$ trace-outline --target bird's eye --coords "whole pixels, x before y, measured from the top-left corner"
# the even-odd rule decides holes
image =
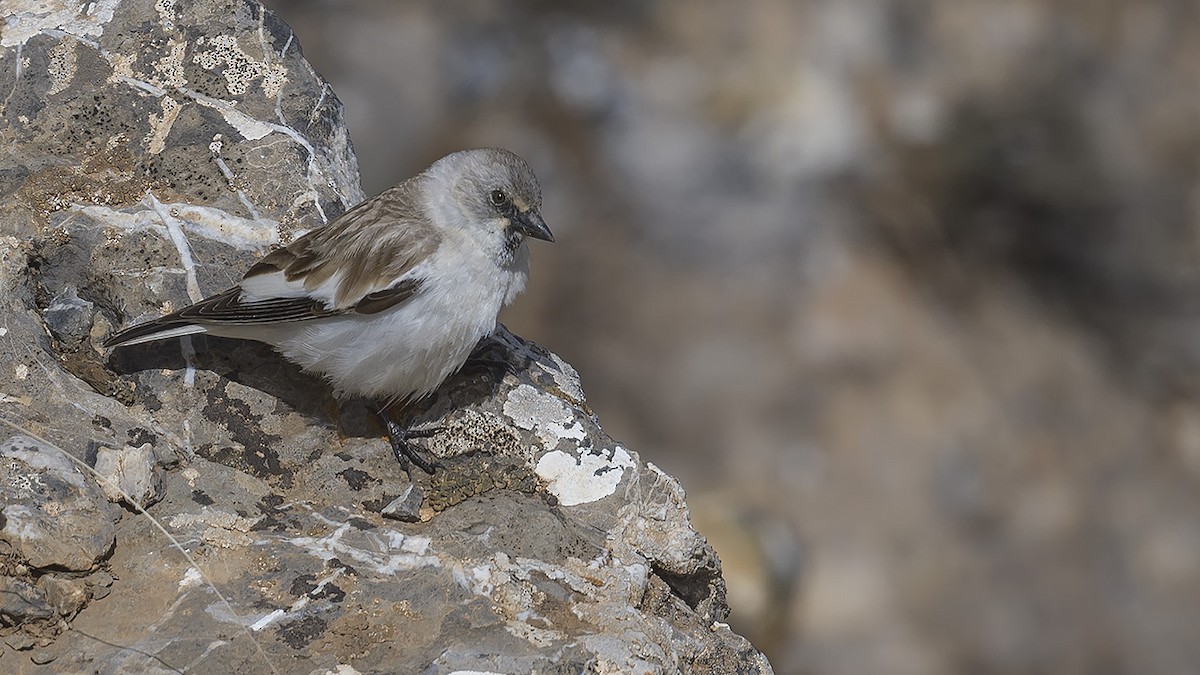
[[[504,205],[510,200],[504,191],[498,189],[490,191],[490,201],[496,208]]]

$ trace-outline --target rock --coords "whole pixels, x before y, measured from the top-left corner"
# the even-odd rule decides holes
[[[395,498],[385,507],[380,512],[384,517],[405,522],[416,522],[420,520],[420,509],[425,497],[425,492],[415,485],[410,485],[401,496]]]
[[[23,580],[0,575],[0,617],[5,625],[18,625],[26,622],[49,619],[55,615],[55,609],[47,600],[44,594],[32,585]],[[16,649],[23,648],[9,642],[10,646]]]
[[[306,63],[289,28],[255,2],[111,0],[84,14],[45,11],[41,3],[10,2],[0,52],[0,85],[8,94],[0,166],[0,282],[14,291],[0,296],[6,340],[26,348],[0,350],[0,387],[8,415],[74,453],[96,447],[96,467],[146,504],[156,496],[153,465],[180,464],[164,474],[149,519],[126,513],[104,565],[112,580],[53,580],[53,613],[79,608],[68,633],[26,620],[18,630],[54,642],[55,669],[124,672],[166,667],[211,672],[356,670],[438,672],[460,669],[519,671],[598,668],[612,672],[673,672],[702,664],[707,672],[770,672],[763,655],[720,623],[727,613],[719,561],[690,522],[679,484],[606,435],[588,408],[575,371],[556,356],[501,329],[481,349],[508,374],[464,370],[409,413],[409,424],[439,430],[422,442],[446,464],[437,474],[405,476],[364,401],[336,402],[327,384],[302,372],[262,345],[199,336],[103,353],[98,344],[121,324],[173,309],[224,288],[270,247],[336,216],[362,198],[338,99]],[[102,538],[70,563],[83,571],[107,552]],[[97,514],[109,512],[102,492],[79,476]],[[38,498],[33,490],[5,509],[22,517]],[[59,457],[64,475],[72,468],[55,449],[37,445],[37,457]],[[22,558],[31,544],[3,530]]]
[[[59,450],[27,436],[13,436],[0,445],[0,482],[5,498],[3,515],[5,521],[0,536],[11,545],[17,558],[35,569],[53,568],[80,571],[89,570],[112,548],[115,529],[107,502],[94,481],[87,477]]]
[[[158,469],[155,455],[149,442],[136,447],[127,444],[120,450],[104,447],[98,449],[96,455],[95,471],[104,479],[99,485],[111,502],[127,502],[130,498],[138,506],[144,508],[162,498],[162,482]]]
[[[57,612],[62,617],[71,618],[84,605],[88,598],[86,590],[86,585],[82,580],[74,579],[66,579],[55,576],[47,575],[38,580],[38,586],[43,592],[47,601]]]
[[[37,645],[37,640],[22,633],[17,633],[4,637],[4,642],[11,648],[18,651],[24,651],[32,648]]]
[[[62,342],[66,351],[73,351],[87,338],[94,319],[94,304],[78,297],[76,289],[72,286],[68,286],[56,296],[42,313],[44,322],[56,338]]]

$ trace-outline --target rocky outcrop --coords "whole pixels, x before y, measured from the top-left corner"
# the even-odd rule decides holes
[[[5,2],[0,54],[4,154],[0,164],[0,414],[11,432],[0,447],[0,586],[0,671],[24,670],[37,663],[58,671],[328,672],[580,672],[770,672],[764,657],[725,626],[724,585],[715,553],[692,528],[679,483],[606,435],[587,406],[576,372],[556,356],[501,329],[486,346],[486,361],[503,368],[468,368],[410,414],[414,427],[438,430],[422,442],[447,465],[438,474],[408,476],[392,457],[366,403],[335,403],[328,388],[260,345],[200,337],[103,353],[97,345],[119,325],[180,306],[226,287],[259,255],[302,230],[327,222],[363,197],[338,98],[307,64],[290,29],[255,2],[104,0],[97,2]]]

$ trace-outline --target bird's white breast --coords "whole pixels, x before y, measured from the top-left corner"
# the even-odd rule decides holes
[[[269,340],[286,357],[308,370],[324,374],[340,393],[390,399],[415,399],[433,391],[465,362],[477,342],[494,330],[499,311],[524,288],[528,266],[528,254],[523,245],[516,263],[502,268],[487,256],[472,253],[469,249],[442,248],[410,273],[423,281],[420,292],[411,299],[376,315],[346,315],[309,322],[305,328],[278,333]]]

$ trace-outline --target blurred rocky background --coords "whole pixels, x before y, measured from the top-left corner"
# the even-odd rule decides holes
[[[604,428],[683,481],[699,527],[725,562],[735,629],[754,640],[781,673],[1181,673],[1200,665],[1200,295],[1200,5],[1190,0],[1055,3],[1048,0],[812,0],[541,2],[267,0],[300,36],[305,54],[343,100],[367,193],[375,193],[454,148],[500,144],[526,155],[544,183],[547,217],[559,243],[535,248],[532,288],[504,319],[513,330],[554,350],[578,368]]]

